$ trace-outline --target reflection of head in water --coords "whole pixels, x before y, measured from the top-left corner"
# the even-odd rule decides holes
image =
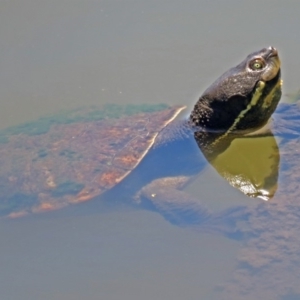
[[[240,135],[228,134],[225,138],[219,139],[219,134],[211,132],[203,132],[200,131],[193,133],[198,146],[207,160],[228,183],[250,197],[257,197],[264,200],[268,200],[273,197],[277,189],[277,184],[280,158],[279,151],[275,138],[270,131],[264,136],[256,136],[248,137]]]

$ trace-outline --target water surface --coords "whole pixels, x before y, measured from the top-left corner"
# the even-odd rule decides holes
[[[200,93],[224,71],[241,61],[250,52],[271,45],[277,47],[281,58],[284,84],[283,95],[299,89],[298,75],[299,65],[298,53],[299,3],[295,1],[156,1],[58,1],[44,2],[33,0],[29,1],[2,1],[0,5],[0,36],[1,60],[0,83],[0,129],[64,109],[99,103],[160,103],[193,105]],[[249,229],[259,237],[248,242],[231,239],[223,235],[196,231],[172,225],[154,212],[138,210],[126,204],[117,207],[91,203],[65,210],[12,220],[1,220],[1,299],[148,299],[242,299],[296,299],[300,292],[295,278],[299,278],[297,264],[299,253],[295,249],[299,236],[296,230],[290,232],[289,217],[297,224],[297,215],[291,213],[296,204],[287,196],[291,212],[275,204],[272,209],[273,231],[268,227],[270,216],[260,223],[254,217]],[[199,177],[188,189],[217,211],[236,205],[255,206],[264,204],[246,197],[223,181],[210,166]],[[281,239],[283,244],[276,242],[272,253],[270,244]],[[285,228],[285,232],[280,231],[280,225]]]

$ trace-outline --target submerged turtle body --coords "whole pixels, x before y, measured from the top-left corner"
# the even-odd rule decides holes
[[[8,138],[0,144],[0,154],[1,199],[0,210],[13,216],[20,215],[30,211],[35,212],[55,209],[63,207],[70,203],[76,203],[88,200],[108,190],[125,178],[147,153],[159,131],[175,118],[184,107],[180,106],[168,107],[164,105],[155,105],[141,106],[135,105],[124,106],[107,106],[99,110],[97,116],[95,108],[91,109],[81,110],[79,115],[75,112],[71,113],[72,118],[68,120],[62,118],[63,121],[54,117],[42,119],[38,122],[10,129],[1,134]],[[49,121],[50,125],[46,132],[37,134],[35,129]],[[110,116],[114,110],[117,116]],[[132,114],[133,109],[139,113]],[[29,132],[28,127],[34,128]]]
[[[281,95],[280,62],[276,48],[270,47],[250,54],[242,63],[226,72],[203,93],[194,108],[188,120],[173,121],[184,108],[183,106],[172,107],[134,106],[124,107],[112,106],[112,111],[117,114],[117,118],[111,118],[111,110],[106,118],[104,109],[100,113],[95,110],[79,111],[69,115],[67,119],[58,118],[58,123],[49,118],[34,126],[28,124],[23,127],[10,128],[0,134],[0,162],[1,166],[0,175],[1,182],[0,189],[1,206],[0,211],[2,215],[18,216],[30,212],[37,212],[61,208],[68,204],[85,201],[110,190],[126,178],[137,182],[131,192],[137,197],[142,188],[159,179],[169,183],[170,190],[164,184],[164,190],[169,192],[163,196],[174,200],[182,198],[179,191],[191,177],[201,171],[204,160],[198,148],[199,140],[197,133],[203,134],[200,144],[206,146],[223,144],[223,140],[229,135],[236,132],[248,133],[266,124],[278,104]],[[215,134],[213,141],[207,138],[208,134],[212,130]],[[171,177],[176,180],[165,180]],[[138,113],[133,113],[133,108]]]
[[[215,159],[215,150],[221,152],[237,140],[237,130],[244,134],[265,124],[275,110],[281,94],[279,61],[276,49],[268,48],[252,54],[237,67],[231,69],[223,75],[201,96],[188,120],[172,121],[183,107],[149,107],[133,106],[129,107],[115,106],[98,113],[95,109],[73,114],[56,119],[48,118],[34,124],[13,128],[0,132],[0,215],[17,215],[62,207],[68,204],[87,200],[104,192],[113,192],[114,188],[125,188],[130,180],[137,183],[134,193],[138,200],[145,198],[151,200],[155,207],[164,213],[165,217],[177,223],[186,220],[193,225],[202,225],[195,228],[220,232],[232,238],[243,239],[244,244],[237,258],[237,267],[228,282],[216,288],[216,299],[300,299],[299,276],[300,213],[299,198],[300,163],[298,150],[300,146],[300,104],[282,104],[274,115],[277,119],[271,126],[280,137],[281,183],[272,201],[232,207],[220,213],[210,214],[203,208],[200,195],[198,200],[180,190],[190,178],[201,170],[202,157],[197,147],[202,149],[209,161]],[[279,159],[275,157],[274,170],[278,167]],[[272,142],[269,148],[276,148]],[[148,112],[153,109],[158,111]]]

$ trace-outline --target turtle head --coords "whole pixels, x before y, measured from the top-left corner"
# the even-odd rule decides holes
[[[268,47],[247,56],[245,60],[238,65],[230,69],[220,77],[205,91],[196,104],[190,116],[190,120],[193,125],[203,127],[207,129],[229,132],[237,130],[253,130],[266,124],[268,120],[276,108],[281,96],[280,61],[277,50],[273,47]]]

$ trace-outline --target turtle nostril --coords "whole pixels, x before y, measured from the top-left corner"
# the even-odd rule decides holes
[[[273,53],[273,55],[278,55],[278,52],[276,48],[272,46],[271,45],[270,49]]]
[[[276,48],[272,46],[271,46],[267,49],[271,52],[268,54],[268,57],[271,57],[278,56],[278,52]]]

